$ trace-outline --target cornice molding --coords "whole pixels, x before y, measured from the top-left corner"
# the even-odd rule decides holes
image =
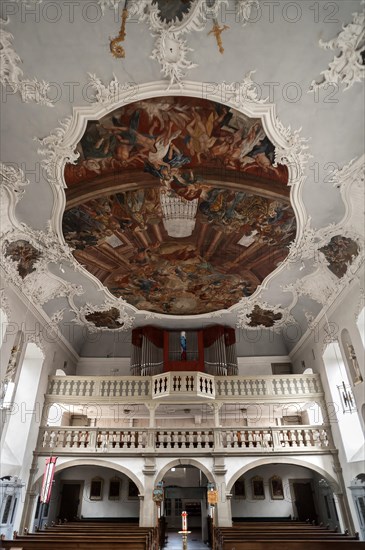
[[[19,289],[12,281],[7,279],[7,275],[2,266],[0,266],[0,275],[3,280],[7,282],[8,288],[14,292],[19,300],[23,303],[27,311],[29,311],[34,316],[36,320],[40,322],[41,326],[47,330],[52,326],[51,320],[41,306],[35,304],[21,291]],[[60,332],[59,330],[54,331],[54,333],[57,337],[57,346],[58,344],[72,361],[78,362],[80,358],[78,354],[71,345]],[[7,290],[6,286],[3,290],[8,300],[9,304],[11,303],[11,299],[7,295]]]
[[[342,285],[339,291],[332,300],[328,300],[316,317],[314,318],[311,314],[305,313],[305,315],[309,323],[308,329],[303,335],[291,351],[289,355],[294,362],[296,354],[300,353],[303,348],[314,334],[318,335],[318,331],[322,329],[325,324],[327,324],[327,318],[330,319],[335,310],[346,298],[353,291],[356,286],[360,287],[360,293],[361,295],[362,290],[360,286],[360,282],[363,278],[364,275],[363,270],[363,266],[361,266],[356,275],[348,284]],[[360,304],[362,298],[360,297]]]

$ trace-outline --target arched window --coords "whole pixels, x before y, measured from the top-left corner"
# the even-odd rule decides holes
[[[357,384],[362,382],[363,380],[354,347],[352,343],[350,335],[347,329],[343,329],[341,333],[341,342],[348,369],[347,369],[353,384]]]
[[[363,435],[360,422],[346,369],[338,342],[332,342],[327,345],[323,355],[324,364],[332,398],[332,401],[327,401],[328,415],[329,421],[333,423],[337,421],[343,445],[349,463],[358,451],[359,451],[363,441]]]
[[[365,307],[363,307],[357,319],[357,320],[356,324],[360,334],[364,348],[365,348]]]
[[[44,362],[44,354],[38,345],[34,343],[27,343],[23,361],[18,365],[19,374],[19,378],[15,380],[15,390],[14,403],[23,414],[14,414],[9,416],[9,421],[6,433],[4,448],[8,454],[7,460],[12,460],[15,455],[20,464],[23,460],[27,447],[30,430],[36,426],[36,419],[40,412],[39,406],[36,402],[43,362]]]
[[[8,325],[9,321],[8,317],[5,311],[2,310],[4,309],[0,309],[0,349],[1,347],[3,342],[4,342],[6,330]]]

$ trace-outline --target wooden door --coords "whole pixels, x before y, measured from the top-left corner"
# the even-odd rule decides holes
[[[61,490],[61,498],[59,516],[62,520],[66,519],[70,521],[74,519],[78,516],[78,509],[80,501],[80,497],[81,483],[63,483]]]
[[[305,521],[308,519],[312,522],[313,520],[317,521],[317,515],[314,502],[313,496],[313,492],[312,487],[310,482],[294,482],[293,486],[295,498],[295,503],[299,521]]]

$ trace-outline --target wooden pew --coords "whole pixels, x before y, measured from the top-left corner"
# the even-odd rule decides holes
[[[49,528],[45,530],[16,537],[15,540],[2,540],[0,544],[0,548],[9,549],[21,548],[23,550],[71,550],[75,549],[90,550],[158,550],[158,532],[157,528],[141,528],[135,524],[95,523],[67,523]]]
[[[228,527],[215,528],[215,539],[214,550],[307,550],[308,546],[312,550],[320,550],[324,549],[333,550],[338,550],[339,547],[345,550],[365,548],[365,542],[358,541],[358,537],[336,532],[325,527],[293,522],[287,524],[271,522],[266,523],[258,522],[250,522]]]

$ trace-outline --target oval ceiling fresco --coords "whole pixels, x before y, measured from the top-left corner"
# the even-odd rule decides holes
[[[230,107],[207,100],[183,97],[167,97],[139,101],[120,108],[97,121],[90,121],[78,146],[80,156],[76,165],[65,166],[66,208],[63,218],[63,231],[66,242],[73,248],[75,258],[115,296],[123,298],[136,309],[171,315],[197,315],[228,308],[254,293],[257,287],[287,256],[289,246],[296,234],[296,219],[289,199],[288,172],[285,166],[274,166],[275,147],[265,134],[260,119],[252,119]]]

